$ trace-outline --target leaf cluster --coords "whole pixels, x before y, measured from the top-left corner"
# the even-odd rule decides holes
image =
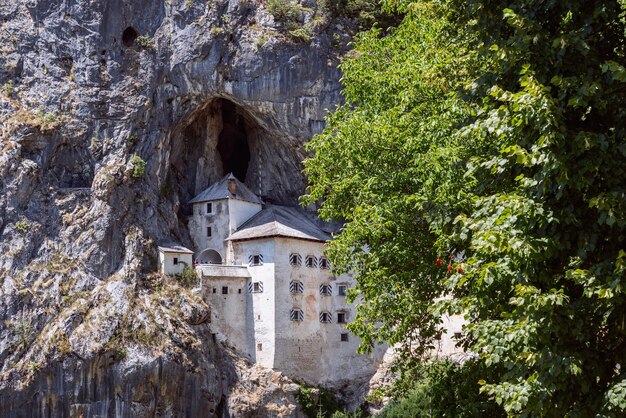
[[[353,271],[359,279],[355,295],[363,299],[351,330],[363,338],[364,349],[381,339],[400,346],[408,368],[438,335],[440,313],[464,313],[469,323],[463,346],[479,354],[482,362],[490,371],[481,380],[482,390],[503,406],[507,413],[552,416],[618,415],[625,412],[626,298],[626,164],[626,77],[624,1],[589,1],[477,0],[417,1],[389,0],[385,7],[406,15],[400,26],[385,33],[375,29],[359,36],[353,56],[342,65],[346,104],[327,117],[327,129],[312,140],[308,148],[316,154],[304,163],[311,187],[305,203],[319,203],[322,218],[346,220],[342,232],[330,246],[329,257],[338,271]],[[450,272],[436,265],[435,259],[453,260],[463,268]]]

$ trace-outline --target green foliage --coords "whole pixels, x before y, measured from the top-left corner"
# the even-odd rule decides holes
[[[332,392],[322,387],[314,388],[301,385],[300,387],[300,391],[296,397],[297,402],[299,403],[307,417],[312,418],[339,418],[349,415],[344,415],[342,405],[335,397]]]
[[[478,361],[470,360],[462,365],[458,365],[448,360],[444,360],[420,365],[401,381],[400,385],[408,385],[408,389],[404,389],[399,393],[409,393],[406,397],[392,402],[377,416],[381,418],[440,417],[505,417],[504,411],[484,394],[479,393],[478,379],[487,371]]]
[[[148,49],[154,49],[154,41],[151,37],[143,35],[142,36],[138,36],[135,41],[135,44],[141,48]]]
[[[188,287],[196,283],[199,278],[194,268],[190,266],[186,266],[182,271],[175,276],[176,280],[183,286]]]
[[[288,24],[297,21],[300,8],[299,4],[293,0],[269,0],[267,4],[268,10],[274,17],[277,21],[282,22]]]
[[[0,89],[7,97],[11,97],[15,91],[14,85],[12,80],[9,80],[9,81],[2,85],[2,87]]]
[[[15,226],[18,231],[22,233],[26,233],[30,228],[30,224],[26,221],[24,220],[20,220],[15,223]]]
[[[289,33],[292,37],[302,42],[309,42],[312,38],[312,31],[309,26],[305,26],[292,30],[290,30]]]
[[[361,29],[370,28],[375,25],[385,28],[398,24],[400,20],[400,15],[395,13],[389,13],[381,8],[382,1],[378,0],[319,0],[318,3],[321,11],[328,13],[332,16],[346,18],[355,20]]]
[[[142,158],[135,154],[131,157],[131,161],[132,169],[131,176],[134,178],[141,178],[145,173],[145,169],[146,163]]]
[[[464,346],[479,354],[486,369],[481,380],[482,390],[511,414],[569,417],[626,414],[624,355],[626,351],[626,151],[626,77],[624,3],[616,1],[541,2],[518,0],[504,4],[491,0],[421,2],[390,0],[388,6],[406,16],[400,26],[386,34],[375,29],[358,37],[352,58],[343,63],[345,104],[327,118],[327,129],[308,145],[317,155],[304,163],[311,187],[305,202],[323,202],[319,214],[326,219],[345,219],[346,224],[327,252],[338,273],[353,270],[359,278],[355,293],[363,298],[350,330],[363,338],[365,348],[379,339],[402,345],[403,367],[410,370],[438,332],[440,312],[464,313],[469,322]],[[435,304],[431,301],[444,295],[452,296]],[[440,268],[435,262],[438,257],[446,261]]]

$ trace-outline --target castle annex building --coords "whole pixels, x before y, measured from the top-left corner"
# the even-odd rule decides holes
[[[260,365],[284,372],[288,376],[314,384],[333,386],[355,379],[367,378],[373,374],[384,353],[384,347],[380,347],[369,355],[355,354],[360,341],[344,327],[354,314],[354,307],[346,301],[347,290],[355,283],[350,275],[335,276],[328,261],[323,254],[326,242],[332,238],[297,208],[266,204],[231,173],[192,199],[193,214],[189,222],[190,234],[195,246],[195,252],[174,244],[159,246],[159,262],[162,273],[175,274],[193,264],[200,277],[204,294],[211,306],[213,331],[220,340],[225,341]]]

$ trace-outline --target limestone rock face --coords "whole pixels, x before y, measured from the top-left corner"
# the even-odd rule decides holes
[[[300,162],[305,155],[303,143],[323,128],[323,115],[340,101],[337,59],[347,37],[340,29],[310,1],[297,6],[297,23],[311,34],[306,41],[296,39],[262,4],[253,0],[0,0],[0,417],[189,416],[191,410],[201,410],[205,416],[253,415],[259,404],[235,410],[229,396],[238,377],[236,364],[211,337],[208,306],[189,288],[150,272],[156,269],[156,244],[166,240],[192,246],[187,228],[188,199],[230,170],[267,201],[294,205],[305,187]],[[287,393],[275,407],[285,416],[296,414],[290,387],[282,382],[269,391]]]

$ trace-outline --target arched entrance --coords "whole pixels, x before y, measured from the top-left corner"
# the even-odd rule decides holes
[[[210,249],[206,249],[200,253],[196,259],[199,263],[204,264],[208,263],[209,264],[222,264],[222,258],[220,254],[216,250]]]

